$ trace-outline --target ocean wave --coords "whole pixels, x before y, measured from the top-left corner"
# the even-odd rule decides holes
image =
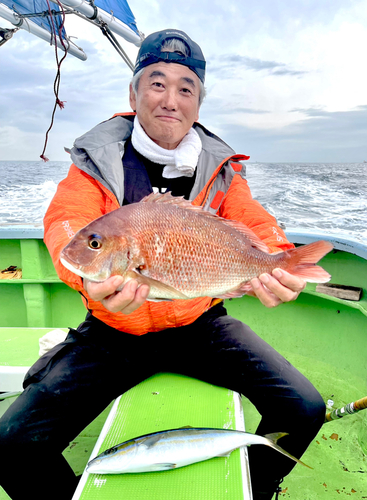
[[[247,167],[247,179],[253,195],[272,215],[288,229],[301,229],[324,230],[331,233],[352,236],[361,241],[367,241],[367,185],[366,164],[291,163],[263,163],[253,164],[249,163]],[[67,162],[0,162],[0,225],[17,224],[40,224],[60,181],[66,177],[69,166]]]
[[[41,222],[49,204],[57,189],[57,185],[53,180],[49,180],[37,185],[16,185],[8,186],[0,185],[0,196],[1,200],[0,217],[0,222],[13,223],[28,223],[32,222],[36,223]]]

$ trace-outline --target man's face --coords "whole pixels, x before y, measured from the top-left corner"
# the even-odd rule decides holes
[[[179,64],[159,62],[146,67],[144,72],[140,79],[136,97],[130,85],[130,106],[136,111],[139,121],[147,135],[156,143],[164,149],[174,149],[188,132],[199,116],[199,105],[200,81],[196,74],[187,67]]]

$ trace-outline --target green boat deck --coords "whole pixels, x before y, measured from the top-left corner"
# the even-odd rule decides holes
[[[332,274],[332,282],[363,288],[361,300],[353,302],[316,293],[316,286],[311,283],[295,302],[269,310],[250,297],[225,302],[229,313],[249,324],[255,331],[280,352],[313,382],[326,401],[333,400],[335,409],[367,395],[367,256],[336,250],[326,256],[320,264]],[[73,441],[64,453],[77,474],[81,474],[91,455],[131,437],[165,428],[189,425],[208,426],[241,425],[232,414],[235,398],[229,391],[215,387],[208,387],[201,382],[169,374],[158,374],[122,396],[113,409],[109,408]],[[21,280],[0,280],[0,367],[29,366],[38,358],[38,339],[47,331],[57,328],[75,327],[85,316],[85,310],[79,295],[58,280],[43,242],[33,234],[5,239],[0,233],[0,270],[14,264],[24,270]],[[298,465],[284,481],[282,497],[300,500],[339,499],[349,497],[359,500],[367,497],[367,411],[325,424],[303,457],[304,462],[312,466],[313,471]],[[103,476],[86,476],[75,498],[87,499],[114,498],[115,493],[100,497],[104,484],[113,490],[118,483],[122,489],[120,497],[126,499],[153,498],[152,480],[160,498],[184,500],[204,498],[208,500],[234,498],[243,491],[243,485],[238,480],[238,469],[226,459],[213,459],[209,461],[173,471],[111,477]],[[260,416],[249,401],[242,397],[247,432],[255,432]],[[181,478],[191,469],[194,488],[190,494],[183,488]],[[223,467],[215,483],[221,490],[216,489],[207,475],[218,466]],[[222,394],[228,399],[223,417]],[[136,410],[146,405],[149,411],[142,414]],[[130,494],[123,490],[127,481],[131,486]],[[193,400],[197,409],[185,410]],[[229,460],[240,462],[234,451]],[[0,500],[9,499],[0,488]],[[206,397],[212,389],[216,391],[214,395]],[[233,479],[237,486],[228,486]],[[164,487],[170,483],[166,496]],[[163,414],[167,410],[168,420]]]

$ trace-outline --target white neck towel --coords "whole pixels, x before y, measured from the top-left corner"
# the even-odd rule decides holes
[[[136,116],[134,120],[134,126],[132,134],[132,145],[138,152],[148,159],[155,163],[165,165],[163,172],[163,177],[168,178],[175,178],[183,176],[192,177],[195,171],[200,153],[202,149],[202,144],[198,134],[192,127],[175,149],[169,150],[161,147],[148,137]]]

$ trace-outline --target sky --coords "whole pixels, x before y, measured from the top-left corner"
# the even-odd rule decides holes
[[[199,121],[229,144],[236,152],[249,155],[254,162],[362,162],[367,159],[367,0],[185,0],[129,0],[129,5],[135,16],[139,30],[146,35],[165,28],[176,28],[184,31],[201,46],[207,62],[206,86],[207,96],[201,107]],[[54,124],[49,136],[46,156],[51,159],[69,161],[63,147],[72,147],[74,140],[100,122],[119,112],[129,111],[128,88],[132,73],[97,27],[69,14],[66,27],[68,35],[77,37],[76,42],[86,52],[88,59],[84,62],[69,55],[61,67],[60,99],[65,102],[65,108],[56,110]],[[0,47],[0,160],[39,160],[54,105],[53,83],[56,75],[54,47],[20,29],[8,43]],[[121,44],[134,63],[139,49],[119,37]],[[8,22],[0,18],[0,27],[12,27]]]

